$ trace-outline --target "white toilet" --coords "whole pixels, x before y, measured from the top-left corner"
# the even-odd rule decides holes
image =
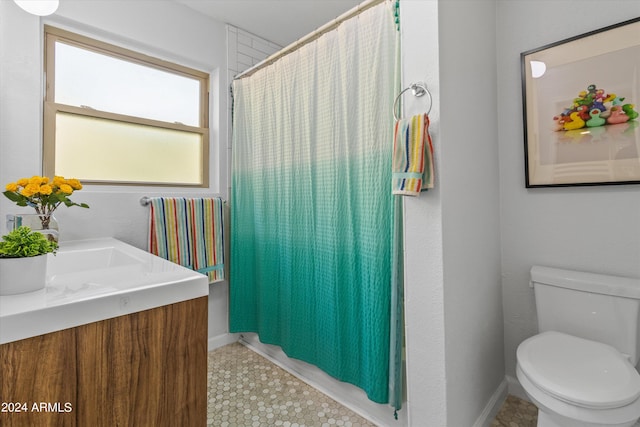
[[[531,281],[535,294],[539,334],[522,341],[517,350],[517,378],[527,394],[538,408],[538,427],[631,427],[640,417],[640,375],[635,367],[640,357],[640,280],[535,266],[531,270]]]

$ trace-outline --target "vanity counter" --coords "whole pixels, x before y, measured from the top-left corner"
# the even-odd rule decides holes
[[[202,297],[208,295],[208,277],[168,261],[113,238],[63,242],[55,255],[48,254],[47,283],[43,290],[16,295],[0,296],[0,344],[12,342],[74,327]]]

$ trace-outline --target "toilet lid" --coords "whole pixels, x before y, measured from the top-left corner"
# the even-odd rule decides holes
[[[535,385],[549,394],[563,401],[583,407],[603,409],[621,407],[635,401],[640,395],[640,376],[633,366],[614,348],[608,345],[553,331],[548,331],[527,339],[518,347],[517,357],[521,370]]]

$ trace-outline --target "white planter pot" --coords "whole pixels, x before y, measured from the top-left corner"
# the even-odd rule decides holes
[[[36,291],[44,288],[46,283],[47,258],[47,254],[33,257],[13,258],[0,258],[0,296],[18,294]]]

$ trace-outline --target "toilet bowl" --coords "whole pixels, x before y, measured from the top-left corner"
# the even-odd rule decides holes
[[[517,350],[517,377],[525,391],[539,410],[537,427],[632,427],[640,417],[640,376],[627,357],[610,345],[555,331],[547,331],[529,338],[521,343]]]

